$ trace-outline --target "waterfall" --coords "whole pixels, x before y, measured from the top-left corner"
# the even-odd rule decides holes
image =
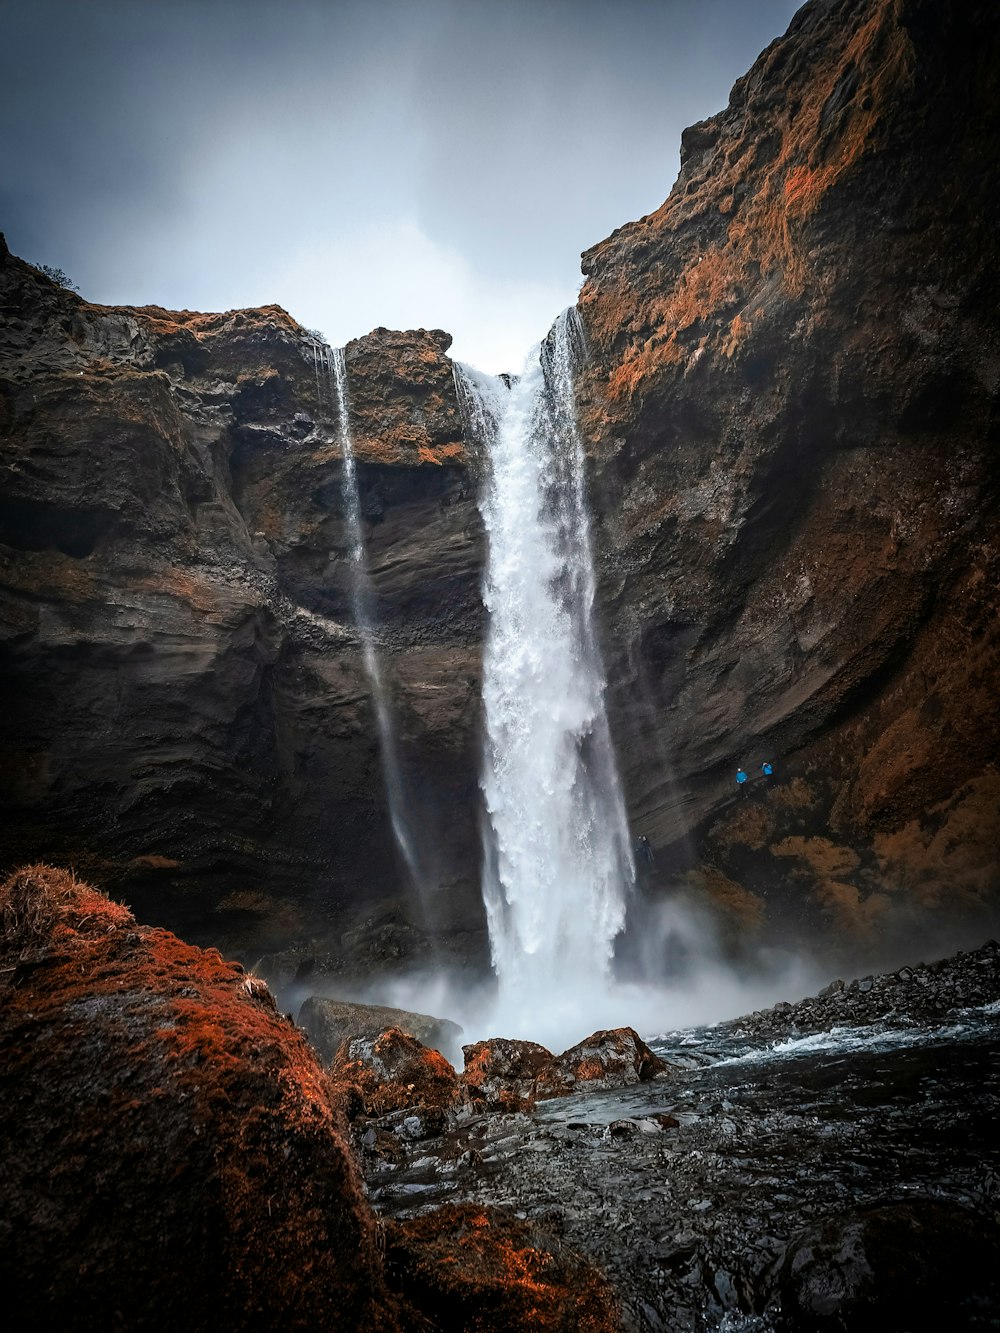
[[[361,641],[363,661],[374,707],[382,771],[393,835],[413,886],[417,891],[424,926],[428,925],[427,885],[421,868],[413,835],[393,718],[381,670],[375,635],[374,595],[366,557],[362,510],[350,427],[348,382],[344,350],[313,342],[313,352],[319,386],[323,371],[335,417],[342,460],[342,499],[350,548],[350,599],[356,627]]]
[[[490,467],[481,505],[490,548],[483,595],[490,619],[485,647],[483,692],[486,730],[482,785],[488,822],[484,860],[484,896],[505,1035],[544,1036],[595,1016],[602,1027],[615,938],[624,925],[626,900],[634,875],[627,824],[604,702],[605,678],[592,618],[595,587],[586,496],[583,443],[576,420],[572,370],[582,348],[582,331],[573,310],[560,316],[545,342],[530,354],[522,376],[505,392],[496,382],[460,367],[461,395],[470,424],[489,443]]]

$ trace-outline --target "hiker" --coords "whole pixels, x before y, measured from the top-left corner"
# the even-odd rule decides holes
[[[743,790],[748,778],[747,774],[741,767],[736,770],[736,782],[739,788]]]
[[[653,864],[653,851],[650,843],[647,837],[643,835],[638,839],[637,848],[640,858],[648,864]]]
[[[772,764],[768,761],[763,761],[761,766],[762,775],[766,778],[773,776],[773,769]]]

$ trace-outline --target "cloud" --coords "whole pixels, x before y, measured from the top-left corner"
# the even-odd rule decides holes
[[[574,285],[494,278],[479,272],[465,256],[432,240],[413,219],[400,218],[360,232],[304,248],[275,266],[267,279],[292,314],[309,327],[319,328],[336,345],[380,325],[396,328],[440,327],[454,334],[451,355],[488,371],[519,370],[530,346],[544,336],[558,312],[576,298]]]

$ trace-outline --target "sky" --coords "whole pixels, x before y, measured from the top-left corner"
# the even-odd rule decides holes
[[[798,5],[791,0],[278,0],[0,0],[0,225],[14,254],[63,269],[92,302],[209,310],[277,303],[337,346],[376,327],[441,327],[455,335],[451,355],[490,371],[520,368],[525,354],[579,290],[579,253],[664,201],[678,171],[680,130],[726,106],[731,85],[786,26]]]

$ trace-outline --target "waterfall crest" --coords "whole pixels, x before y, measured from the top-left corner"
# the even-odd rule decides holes
[[[595,587],[585,483],[583,444],[576,419],[572,374],[583,335],[574,310],[560,316],[545,342],[530,354],[522,375],[507,392],[495,378],[462,374],[462,394],[478,403],[464,408],[489,443],[490,468],[481,504],[490,548],[483,595],[490,619],[485,647],[483,694],[486,729],[482,784],[488,821],[484,860],[484,896],[505,1033],[545,1039],[539,1032],[561,1029],[573,1014],[600,1013],[597,997],[608,993],[615,936],[621,931],[634,874],[626,817],[604,703],[605,677],[592,617]]]

